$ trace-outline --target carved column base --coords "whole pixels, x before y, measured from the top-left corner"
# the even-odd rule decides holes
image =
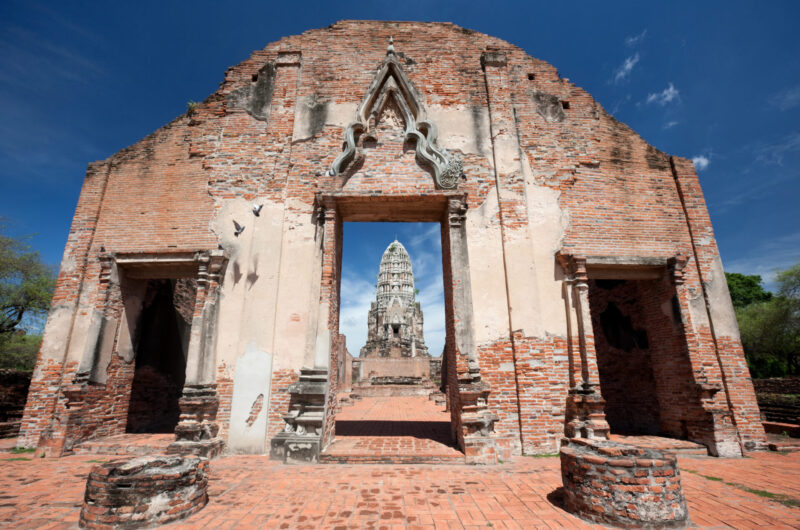
[[[216,418],[219,402],[215,383],[206,385],[186,385],[179,403],[181,411],[180,420],[175,429],[176,440],[167,447],[167,454],[194,455],[213,458],[221,454],[224,447],[224,441],[218,437],[219,426],[216,422]]]
[[[303,368],[298,381],[288,387],[291,398],[289,411],[283,417],[285,423],[284,432],[277,434],[270,442],[270,459],[279,460],[285,463],[315,463],[319,461],[324,417],[325,400],[327,396],[328,378],[328,371],[324,369]]]
[[[743,453],[738,438],[738,433],[733,424],[732,413],[725,408],[706,408],[704,412],[704,417],[693,421],[687,421],[688,438],[707,447],[710,455],[720,457],[741,457]]]
[[[717,393],[722,390],[722,385],[718,383],[710,383],[704,373],[700,372],[696,377],[695,387],[703,410],[703,415],[698,418],[694,418],[687,421],[688,436],[690,440],[704,444],[708,449],[710,455],[720,457],[742,457],[742,449],[739,443],[738,433],[733,421],[733,415],[727,407],[721,407],[716,404],[714,398]]]
[[[608,439],[610,428],[606,420],[604,411],[605,401],[599,392],[590,384],[584,383],[570,390],[567,398],[565,435],[569,438]]]
[[[495,440],[492,436],[495,422],[500,418],[488,408],[488,397],[490,393],[490,387],[479,379],[481,375],[477,372],[470,374],[470,378],[459,381],[459,395],[461,403],[460,426],[460,436],[467,463],[478,464],[496,464],[498,460],[498,448]]]

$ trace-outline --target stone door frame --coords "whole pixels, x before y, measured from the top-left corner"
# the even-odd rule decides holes
[[[176,440],[169,448],[169,452],[190,453],[213,456],[219,453],[223,442],[216,437],[218,429],[215,420],[218,399],[215,378],[215,351],[216,313],[219,291],[228,259],[223,250],[202,250],[198,251],[167,253],[103,253],[98,257],[99,267],[98,287],[92,317],[82,355],[70,384],[61,383],[61,393],[65,396],[64,406],[55,411],[57,428],[48,429],[39,444],[48,446],[47,453],[59,456],[89,435],[80,428],[92,385],[105,384],[104,372],[111,357],[117,355],[129,364],[135,362],[135,352],[131,347],[138,331],[129,325],[128,320],[136,321],[139,315],[126,315],[123,284],[127,280],[142,281],[154,279],[194,279],[197,283],[186,361],[186,377],[180,402],[181,418],[175,430]],[[120,393],[119,387],[107,390]]]
[[[694,410],[689,439],[704,444],[713,456],[741,456],[735,445],[736,433],[731,421],[732,412],[715,402],[714,395],[722,390],[722,384],[709,382],[700,349],[699,339],[691,327],[690,294],[685,285],[684,272],[688,259],[680,253],[668,258],[652,257],[589,256],[563,253],[558,253],[557,258],[565,272],[564,292],[569,338],[569,391],[566,410],[565,433],[566,437],[608,438],[609,426],[605,418],[605,401],[602,394],[589,301],[589,280],[655,280],[667,278],[672,284],[680,313],[682,333],[687,347],[687,362],[691,371],[696,403],[685,403]]]
[[[496,463],[497,457],[491,434],[497,417],[486,408],[490,388],[481,379],[473,328],[473,311],[465,221],[467,206],[466,193],[441,190],[422,194],[383,195],[372,193],[333,192],[316,194],[315,203],[315,217],[321,232],[322,264],[319,323],[326,322],[330,340],[328,348],[320,348],[319,335],[316,351],[328,349],[328,358],[315,357],[316,368],[327,368],[328,379],[325,414],[321,435],[321,449],[331,442],[335,435],[335,416],[337,407],[338,375],[335,369],[339,347],[339,325],[343,222],[437,222],[441,226],[446,332],[446,341],[443,363],[442,378],[446,381],[452,436],[466,456],[466,461],[474,463]]]

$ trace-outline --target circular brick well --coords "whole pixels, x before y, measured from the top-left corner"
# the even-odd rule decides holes
[[[565,506],[568,511],[591,521],[623,527],[684,527],[688,522],[688,511],[683,493],[675,455],[605,440],[594,440],[573,438],[563,441],[560,454]]]
[[[95,466],[89,475],[80,517],[80,526],[91,528],[134,528],[162,524],[189,516],[203,508],[208,502],[207,488],[208,461],[204,458],[189,456],[148,456],[125,460],[118,460]]]

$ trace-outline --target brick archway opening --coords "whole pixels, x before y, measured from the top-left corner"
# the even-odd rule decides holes
[[[447,228],[448,199],[464,195],[445,192],[435,192],[426,195],[386,196],[371,194],[328,195],[322,198],[326,214],[325,223],[334,222],[336,227],[326,227],[326,238],[333,234],[334,240],[325,240],[326,258],[331,253],[332,273],[327,281],[330,286],[326,292],[326,276],[323,272],[323,300],[326,295],[330,305],[329,331],[333,337],[325,427],[320,461],[343,462],[394,462],[398,463],[464,461],[465,456],[458,434],[461,428],[460,408],[457,382],[453,290],[453,275],[450,259],[450,241]],[[363,396],[349,404],[339,402],[340,397],[350,398],[344,390],[356,388],[358,378],[370,378],[361,368],[355,375],[351,368],[347,375],[345,339],[340,333],[341,282],[343,242],[343,226],[344,222],[413,222],[438,223],[442,228],[442,270],[444,297],[446,338],[442,354],[441,383],[439,388],[444,394],[438,402],[427,395],[408,396],[399,398],[384,396]]]
[[[652,443],[691,453],[705,454],[705,447],[693,440],[692,424],[703,415],[694,387],[687,340],[681,321],[681,312],[674,284],[664,271],[653,270],[630,277],[623,274],[613,278],[592,278],[591,272],[589,282],[589,302],[601,391],[605,402],[605,416],[612,438],[636,437],[639,443],[647,443],[649,436]]]
[[[216,293],[218,279],[227,259],[220,250],[156,254],[107,254],[102,257],[101,289],[95,314],[97,323],[80,365],[80,384],[76,384],[71,396],[75,402],[85,402],[85,407],[68,407],[62,421],[68,427],[62,435],[65,448],[80,453],[115,454],[146,454],[167,452],[180,435],[181,427],[188,416],[184,406],[188,388],[190,392],[214,387],[213,381],[206,374],[213,365],[213,357],[208,354],[209,345],[199,341],[213,324],[214,318],[205,318],[205,302]]]
[[[131,386],[126,427],[126,433],[173,433],[179,420],[180,412],[179,402],[186,377],[186,357],[196,293],[196,283],[190,279],[158,279],[146,281],[145,293],[136,329],[134,367],[134,373]]]

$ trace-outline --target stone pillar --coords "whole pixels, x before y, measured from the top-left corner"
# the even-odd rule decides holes
[[[465,221],[467,206],[463,198],[449,198],[447,224],[449,247],[449,265],[452,288],[452,298],[456,369],[458,374],[458,394],[460,410],[450,412],[457,415],[456,424],[459,431],[456,435],[465,452],[467,463],[493,464],[497,462],[497,452],[492,435],[498,416],[488,409],[489,385],[482,380],[473,336],[473,313]]]
[[[101,254],[98,259],[100,266],[97,291],[90,324],[85,341],[85,347],[76,371],[70,379],[62,380],[51,426],[42,433],[37,445],[37,456],[59,457],[72,450],[73,445],[81,440],[80,428],[85,410],[86,400],[88,396],[90,377],[97,366],[99,356],[108,357],[111,353],[115,337],[117,320],[109,317],[105,314],[108,303],[108,296],[111,284],[114,261],[112,254]]]
[[[743,454],[738,442],[737,431],[732,413],[724,400],[719,400],[717,394],[723,390],[723,383],[711,381],[703,364],[700,351],[700,339],[692,329],[688,290],[685,284],[684,271],[688,261],[687,257],[680,254],[669,260],[669,268],[675,288],[687,345],[688,354],[694,381],[694,387],[702,413],[689,413],[686,420],[689,440],[705,444],[712,456],[738,457]]]
[[[108,181],[110,163],[93,162],[88,167],[66,244],[36,364],[32,377],[18,439],[18,445],[31,448],[49,444],[58,421],[59,409],[62,405],[62,389],[75,375],[80,360],[70,355],[70,342],[79,342],[74,337],[81,336],[83,314],[91,314],[91,308],[83,302],[83,294],[93,288],[93,264],[91,258],[95,232]],[[44,453],[51,454],[50,449],[43,447]]]
[[[175,429],[176,439],[168,448],[167,452],[171,454],[192,454],[212,458],[221,453],[224,443],[218,436],[219,428],[216,418],[219,401],[215,380],[215,362],[214,347],[215,343],[217,304],[221,280],[227,260],[220,249],[198,255],[199,266],[197,280],[197,290],[187,355],[186,376],[182,397],[179,402],[181,411],[180,420]]]
[[[579,358],[570,364],[580,369],[580,373],[573,374],[573,385],[567,397],[565,433],[568,438],[593,438],[608,439],[609,426],[605,419],[604,407],[605,403],[601,393],[589,300],[588,273],[586,267],[586,258],[581,256],[566,256],[560,255],[559,258],[568,275],[566,296],[573,302],[567,305],[573,307],[576,320],[578,351]],[[573,315],[568,315],[570,321]]]
[[[318,196],[315,217],[318,224],[317,232],[322,234],[322,268],[320,298],[318,307],[317,332],[313,355],[313,368],[303,367],[297,382],[289,386],[290,400],[289,412],[283,416],[285,430],[270,440],[270,458],[288,463],[318,462],[323,441],[332,438],[338,376],[337,359],[333,358],[337,353],[331,338],[336,332],[338,342],[339,272],[341,225],[335,203],[330,198],[323,204]],[[326,402],[328,413],[326,417]]]

